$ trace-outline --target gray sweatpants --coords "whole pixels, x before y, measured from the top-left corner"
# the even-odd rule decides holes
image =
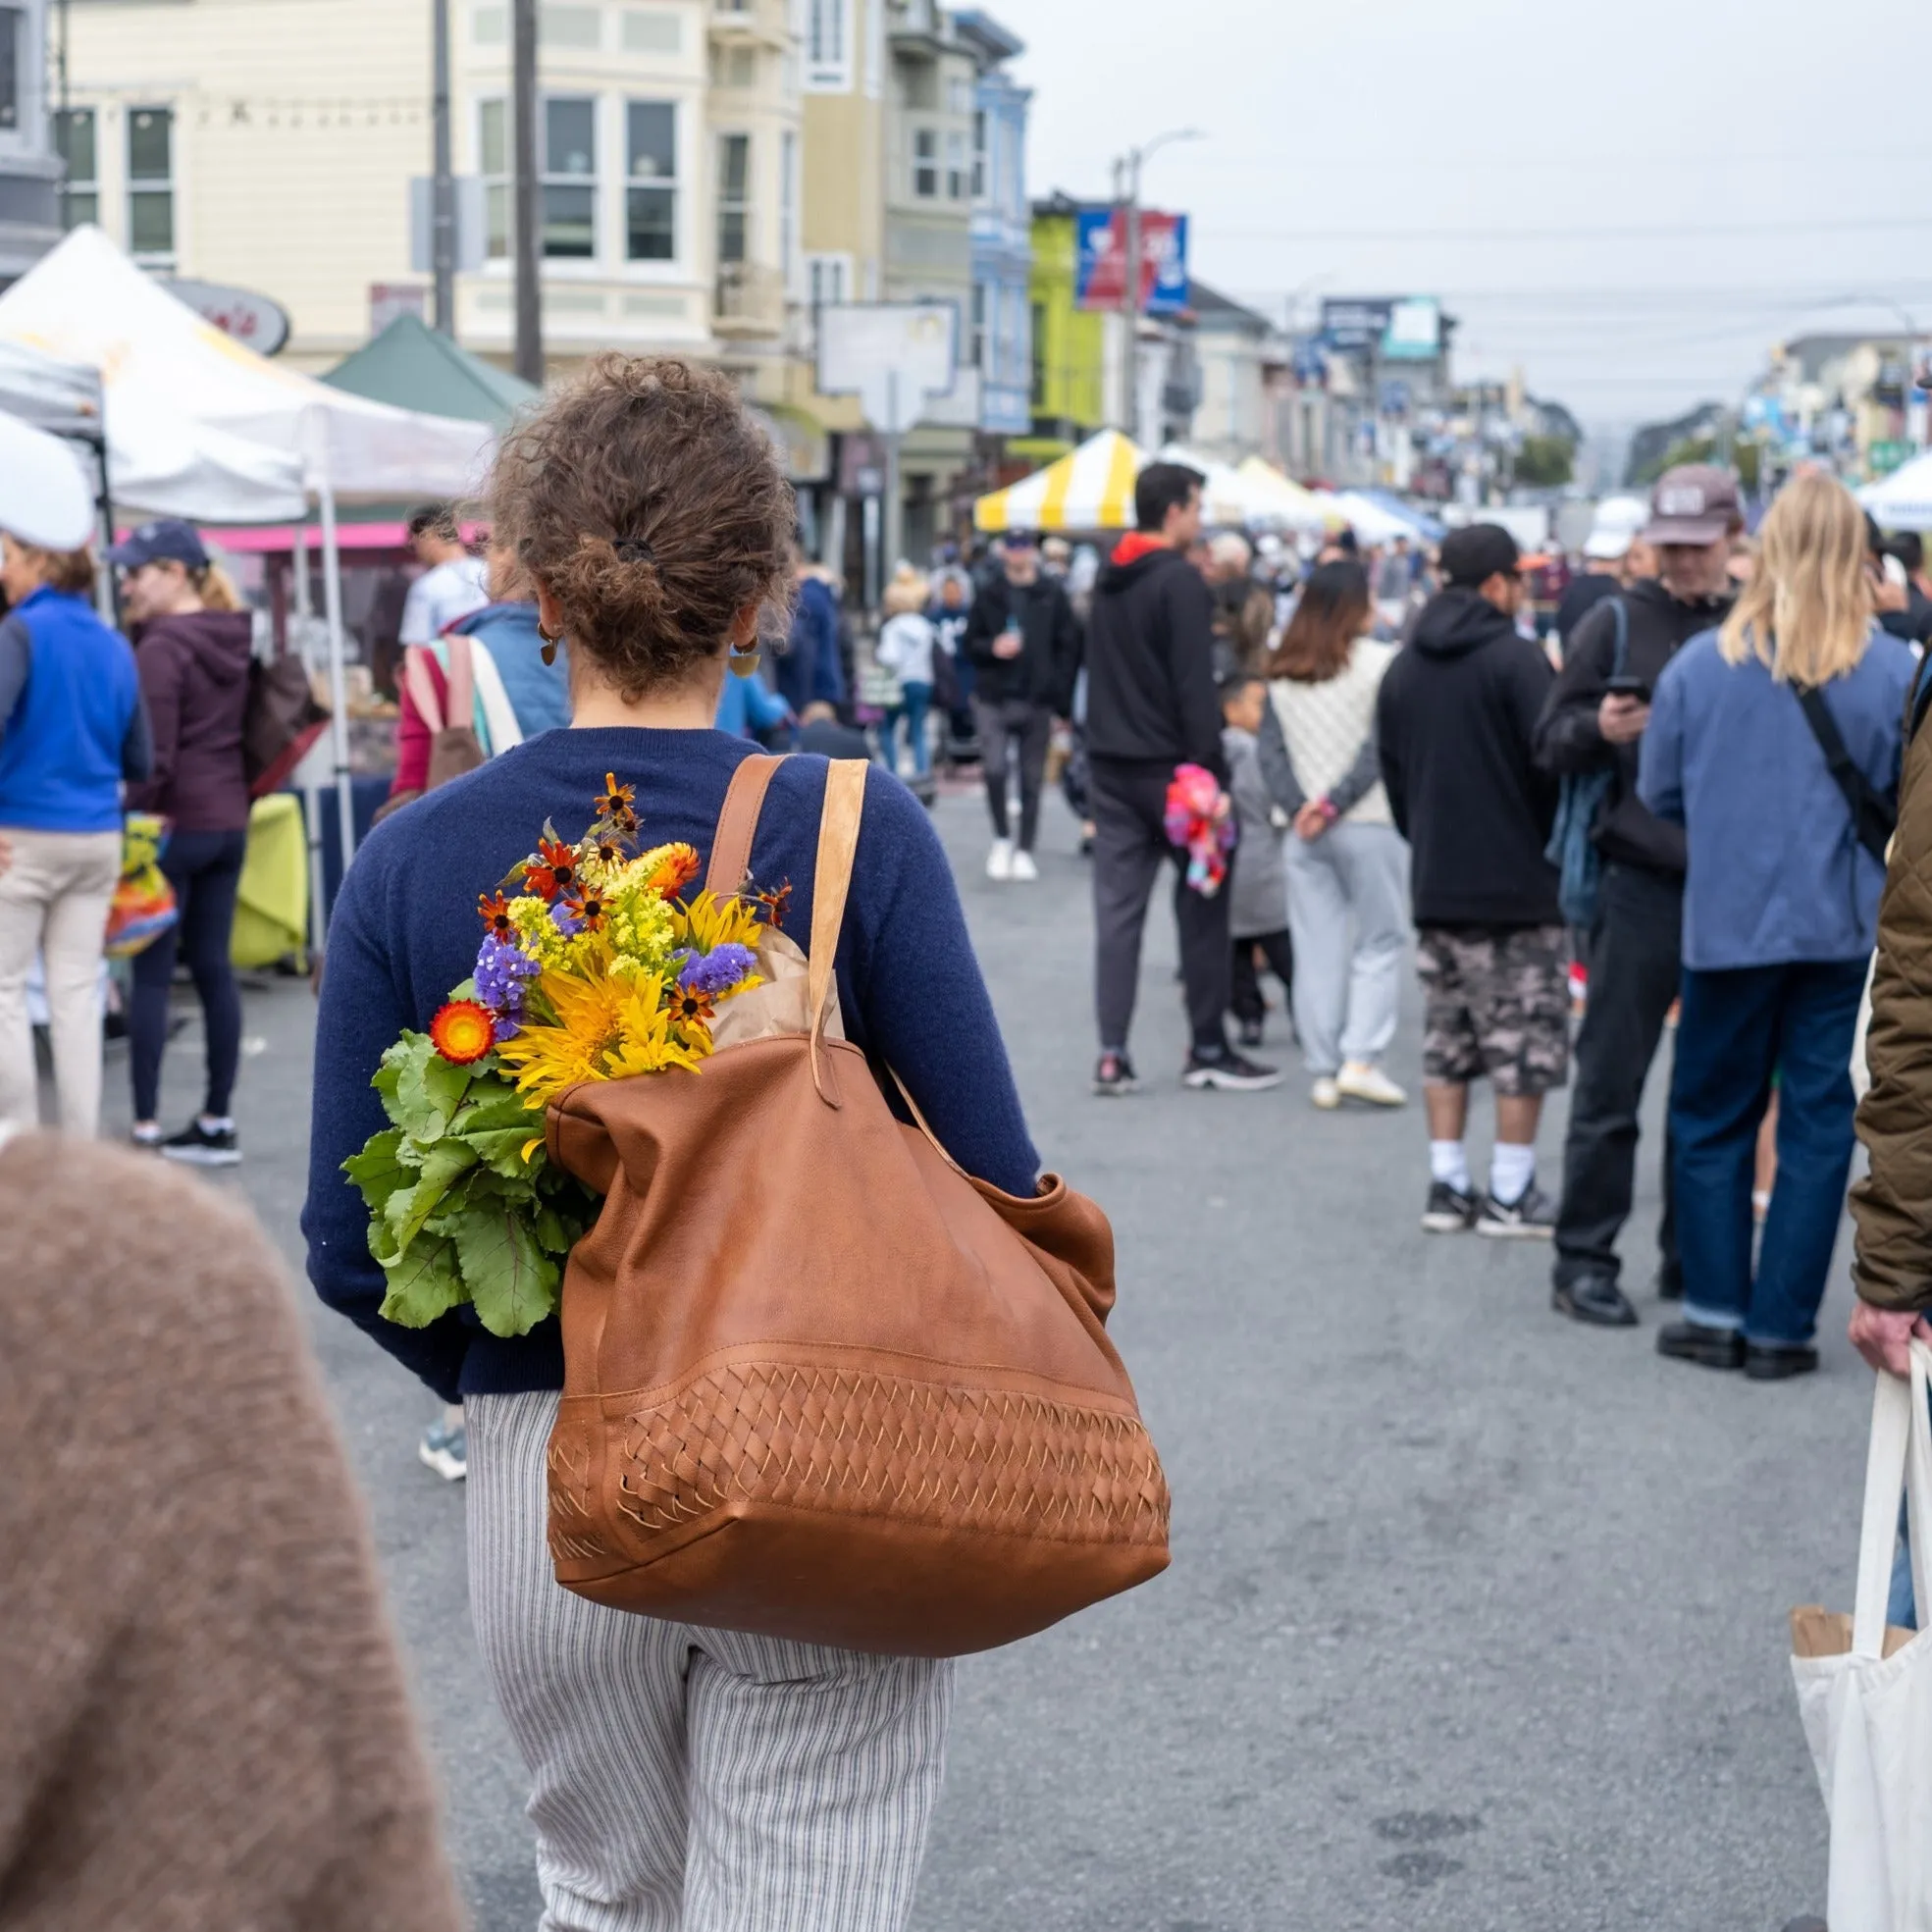
[[[949,1661],[874,1657],[739,1633],[679,1626],[596,1605],[555,1585],[546,1546],[546,1449],[558,1399],[553,1392],[468,1398],[468,1525],[473,1617],[486,1671],[532,1776],[544,1932],[900,1932],[909,1917],[930,1817],[940,1787],[955,1673]]]
[[[1292,834],[1284,841],[1290,931],[1294,952],[1293,1013],[1308,1070],[1318,1076],[1332,1075],[1344,1062],[1377,1063],[1392,1039],[1397,1020],[1402,965],[1409,932],[1409,848],[1392,826],[1342,821],[1310,844]]]

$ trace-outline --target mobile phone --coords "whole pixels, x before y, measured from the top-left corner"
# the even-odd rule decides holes
[[[1651,684],[1646,680],[1638,676],[1623,675],[1610,677],[1607,681],[1605,688],[1608,695],[1621,698],[1629,698],[1647,705],[1652,697]]]

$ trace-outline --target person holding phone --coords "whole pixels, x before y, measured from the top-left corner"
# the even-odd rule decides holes
[[[1609,770],[1612,781],[1593,835],[1604,864],[1596,920],[1588,935],[1589,1004],[1575,1047],[1576,1072],[1554,1239],[1552,1306],[1575,1320],[1595,1326],[1632,1327],[1640,1318],[1621,1286],[1616,1241],[1632,1207],[1642,1089],[1680,983],[1685,862],[1684,830],[1648,812],[1637,793],[1639,757],[1656,678],[1690,638],[1720,623],[1730,608],[1729,553],[1744,521],[1736,484],[1727,470],[1685,464],[1665,472],[1652,492],[1650,519],[1638,541],[1656,549],[1658,572],[1598,602],[1578,624],[1536,734],[1537,755],[1545,769],[1560,776]],[[1657,1291],[1668,1299],[1682,1294],[1667,1146],[1665,1155]]]

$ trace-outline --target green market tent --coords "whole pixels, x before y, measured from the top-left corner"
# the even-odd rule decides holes
[[[330,386],[360,396],[436,415],[488,423],[499,429],[505,427],[519,408],[539,394],[537,388],[484,361],[406,312],[392,321],[383,333],[320,379]]]

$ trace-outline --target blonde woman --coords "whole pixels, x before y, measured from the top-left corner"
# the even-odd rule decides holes
[[[1292,1008],[1318,1109],[1332,1110],[1345,1098],[1382,1106],[1401,1106],[1407,1096],[1379,1064],[1394,1033],[1408,923],[1409,853],[1395,826],[1380,775],[1375,720],[1378,693],[1395,649],[1371,638],[1374,614],[1367,572],[1358,562],[1321,564],[1310,575],[1280,643],[1268,661],[1269,697],[1258,747],[1262,771],[1274,802],[1294,826],[1285,844],[1289,927],[1296,964]]]
[[[1909,649],[1875,626],[1863,514],[1838,482],[1815,474],[1790,484],[1765,520],[1753,572],[1725,624],[1689,642],[1659,676],[1642,753],[1639,795],[1653,813],[1686,826],[1688,850],[1682,1010],[1670,1105],[1679,1239],[1685,1279],[1684,1320],[1659,1332],[1661,1354],[1771,1382],[1816,1368],[1812,1338],[1843,1207],[1854,1138],[1853,1041],[1885,872],[1880,856],[1900,770],[1903,708],[1915,667]],[[1780,1090],[1778,1177],[1753,1273],[1753,1147],[1776,1073]]]

